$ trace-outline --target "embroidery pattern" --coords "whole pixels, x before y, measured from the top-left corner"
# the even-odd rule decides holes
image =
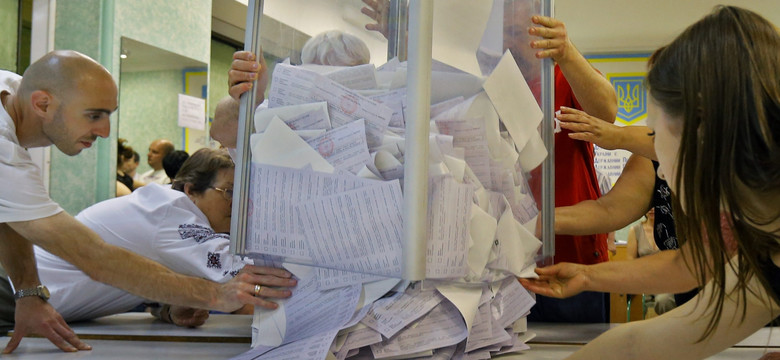
[[[220,254],[216,253],[208,252],[207,257],[207,267],[210,268],[222,269],[221,258]]]
[[[211,229],[200,225],[194,224],[181,224],[178,231],[182,239],[191,239],[195,240],[198,244],[217,238],[228,238],[227,234],[216,233]]]

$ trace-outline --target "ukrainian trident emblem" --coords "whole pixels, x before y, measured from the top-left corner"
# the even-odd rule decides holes
[[[617,119],[627,125],[631,125],[645,118],[647,114],[647,93],[643,83],[644,75],[642,74],[630,73],[632,74],[608,74],[607,78],[614,87],[617,95],[618,105],[618,110]]]

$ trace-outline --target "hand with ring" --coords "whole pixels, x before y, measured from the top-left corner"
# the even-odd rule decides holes
[[[283,269],[259,266],[247,265],[231,280],[221,286],[218,298],[223,303],[213,308],[222,311],[231,312],[241,308],[244,304],[263,307],[269,309],[275,309],[279,306],[269,299],[281,299],[290,297],[292,293],[288,288],[296,286],[297,280],[293,279],[291,273]]]

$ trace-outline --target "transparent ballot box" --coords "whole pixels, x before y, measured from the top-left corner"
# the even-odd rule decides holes
[[[231,239],[232,252],[254,258],[256,264],[287,268],[300,282],[279,310],[255,315],[256,331],[254,356],[268,356],[308,345],[314,358],[329,351],[338,359],[357,354],[380,357],[482,352],[486,356],[523,349],[524,318],[534,301],[515,278],[532,276],[537,263],[549,262],[553,254],[553,163],[552,62],[535,58],[528,33],[532,14],[551,14],[551,1],[438,0],[434,1],[306,1],[248,1],[245,50],[264,54],[267,78],[255,83],[256,90],[241,96]]]

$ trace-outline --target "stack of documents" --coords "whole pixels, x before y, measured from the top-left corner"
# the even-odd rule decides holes
[[[237,359],[453,358],[487,359],[495,355],[528,349],[525,319],[535,300],[517,281],[515,277],[534,277],[535,257],[542,243],[534,236],[538,210],[525,179],[529,171],[537,167],[548,154],[537,131],[543,115],[511,55],[507,51],[487,78],[433,62],[431,119],[409,119],[406,115],[406,64],[393,60],[377,69],[372,65],[337,67],[276,65],[267,105],[260,105],[253,118],[256,133],[251,136],[252,165],[247,248],[258,264],[287,267],[299,280],[291,298],[281,301],[277,310],[256,309],[253,327],[253,349]],[[412,284],[400,281],[402,261],[402,185],[404,157],[417,155],[404,153],[404,126],[407,121],[430,121],[429,154],[428,234],[425,281]]]

